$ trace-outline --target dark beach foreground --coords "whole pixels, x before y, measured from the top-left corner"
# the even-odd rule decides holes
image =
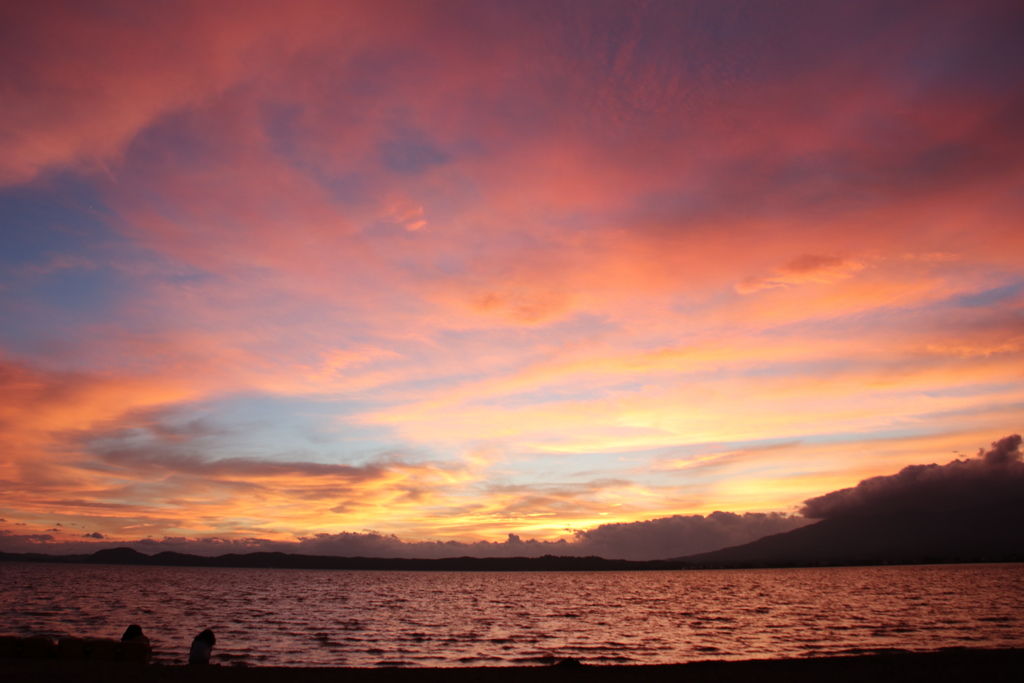
[[[670,665],[606,666],[590,665],[574,666],[475,668],[387,668],[370,669],[208,666],[200,667],[153,665],[113,662],[0,659],[0,680],[39,683],[51,681],[100,682],[173,681],[241,683],[314,683],[343,681],[347,683],[549,683],[607,683],[623,681],[707,683],[756,682],[818,683],[873,682],[926,680],[930,683],[972,680],[991,682],[1024,680],[1024,649],[984,650],[957,649],[926,653],[898,653],[786,660],[706,661]]]

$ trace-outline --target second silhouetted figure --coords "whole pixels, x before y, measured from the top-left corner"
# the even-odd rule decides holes
[[[206,629],[197,635],[192,642],[188,660],[189,664],[209,664],[212,649],[215,644],[216,640],[212,630]]]

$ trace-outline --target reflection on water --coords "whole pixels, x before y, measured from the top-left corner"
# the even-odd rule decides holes
[[[671,663],[704,659],[787,657],[862,652],[890,648],[928,650],[954,646],[1024,647],[1024,564],[991,565],[588,573],[455,573],[172,568],[0,563],[0,611],[4,631],[13,634],[83,635],[118,638],[128,623],[140,623],[153,642],[156,662],[184,662],[192,636],[208,626],[216,632],[215,662],[304,666],[500,666],[548,662],[570,656],[591,663]]]

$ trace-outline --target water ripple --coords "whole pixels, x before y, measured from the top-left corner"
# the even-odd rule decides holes
[[[229,665],[356,666],[503,666],[553,663],[570,656],[590,663],[669,663],[694,660],[816,656],[900,650],[933,650],[951,646],[1024,647],[1024,564],[993,565],[619,573],[438,573],[219,569],[0,563],[0,616],[8,633],[118,637],[128,623],[141,623],[153,642],[156,662],[184,662],[192,636],[208,626],[219,635],[214,658]]]

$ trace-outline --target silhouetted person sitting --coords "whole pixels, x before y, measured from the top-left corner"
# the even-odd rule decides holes
[[[136,624],[131,624],[122,635],[121,642],[142,642],[148,645],[150,641],[144,634],[140,626]]]
[[[136,624],[132,624],[126,630],[122,636],[121,641],[121,653],[120,658],[125,661],[147,662],[151,655],[151,647],[149,638],[143,632],[140,626]]]
[[[215,644],[216,640],[212,630],[206,629],[197,635],[192,642],[188,660],[189,664],[209,664],[212,649]]]

